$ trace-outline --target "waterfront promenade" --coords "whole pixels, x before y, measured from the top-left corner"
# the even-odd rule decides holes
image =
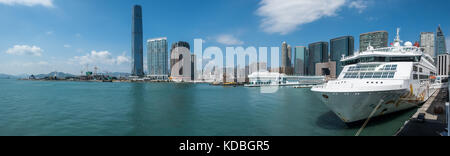
[[[440,133],[444,131],[447,126],[445,107],[445,104],[449,96],[448,92],[448,88],[442,88],[437,91],[412,117],[410,120],[406,121],[405,125],[398,131],[397,136],[440,136]]]

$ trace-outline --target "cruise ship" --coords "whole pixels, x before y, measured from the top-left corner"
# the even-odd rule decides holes
[[[392,46],[390,47],[375,49],[369,45],[366,51],[360,52],[352,56],[343,57],[341,61],[343,67],[343,71],[337,79],[311,88],[312,92],[320,98],[339,118],[346,123],[352,123],[383,115],[400,111],[418,106],[426,102],[429,98],[437,90],[433,87],[436,77],[436,69],[434,59],[429,55],[423,52],[424,50],[415,46],[410,42],[406,42],[403,46],[399,33],[400,29],[397,29],[397,36]]]

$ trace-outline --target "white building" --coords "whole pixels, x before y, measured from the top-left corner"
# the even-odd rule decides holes
[[[445,83],[448,82],[448,78],[450,74],[450,55],[448,54],[437,55],[437,81],[441,83]]]
[[[248,87],[252,87],[271,86],[292,86],[311,85],[315,85],[325,83],[325,77],[323,76],[287,76],[286,74],[282,74],[274,72],[269,72],[265,71],[267,72],[255,72],[249,75],[249,84],[245,85]]]

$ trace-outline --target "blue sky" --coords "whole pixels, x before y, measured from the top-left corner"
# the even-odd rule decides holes
[[[218,46],[224,50],[226,46],[267,46],[281,46],[282,41],[286,41],[293,46],[305,46],[310,43],[320,41],[328,41],[332,38],[347,35],[354,36],[357,41],[360,33],[381,30],[387,30],[391,41],[398,26],[402,29],[401,36],[404,41],[419,41],[419,32],[434,32],[440,23],[444,32],[448,37],[450,30],[449,9],[450,1],[446,0],[213,0],[57,0],[0,0],[0,40],[0,73],[15,74],[34,74],[58,71],[78,74],[86,68],[84,64],[99,67],[101,72],[130,72],[131,28],[131,9],[134,4],[142,4],[144,15],[144,38],[168,37],[169,44],[178,41],[189,41],[192,45],[195,38],[201,38],[205,40],[204,48],[208,46]],[[355,48],[359,47],[356,40]]]

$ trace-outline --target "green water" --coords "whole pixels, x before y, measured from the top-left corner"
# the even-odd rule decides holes
[[[50,135],[108,135],[193,136],[308,136],[336,136],[353,136],[359,128],[349,128],[344,124],[332,113],[307,89],[283,88],[273,94],[261,94],[259,88],[231,87],[210,86],[206,84],[128,83],[97,83],[75,82],[51,82],[8,80],[0,80],[0,135],[29,135],[33,136]],[[416,110],[411,110],[406,112],[400,113],[372,122],[365,130],[362,135],[393,135]]]

